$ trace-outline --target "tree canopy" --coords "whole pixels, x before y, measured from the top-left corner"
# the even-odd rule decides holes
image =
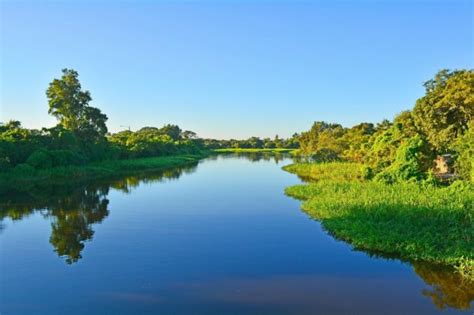
[[[48,112],[58,119],[59,123],[66,129],[74,132],[82,138],[90,140],[97,140],[104,137],[108,131],[106,126],[107,116],[97,108],[89,106],[89,102],[93,100],[89,91],[83,91],[78,78],[79,74],[75,70],[67,69],[62,69],[62,78],[53,80],[50,84],[46,92],[48,100],[49,108]]]
[[[380,173],[379,178],[385,178],[391,181],[395,178],[407,179],[412,178],[421,179],[434,170],[433,160],[435,156],[447,153],[454,155],[456,173],[462,178],[468,179],[472,178],[472,164],[474,160],[472,136],[474,122],[474,72],[470,70],[441,70],[430,80],[425,83],[425,95],[418,99],[413,109],[402,112],[394,118],[393,122],[385,120],[375,126],[369,123],[363,123],[350,128],[345,128],[338,124],[321,121],[315,122],[309,131],[303,132],[299,138],[301,152],[319,161],[338,160],[344,160],[362,162],[371,168],[374,173]]]

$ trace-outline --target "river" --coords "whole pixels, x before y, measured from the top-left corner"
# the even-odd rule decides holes
[[[281,167],[291,162],[291,158],[281,155],[230,154],[209,157],[197,164],[162,172],[78,184],[30,187],[10,191],[0,202],[0,314],[14,314],[431,314],[472,313],[473,288],[462,284],[457,276],[449,271],[422,264],[415,265],[354,250],[350,245],[334,239],[300,209],[300,202],[285,195],[284,188],[300,182],[296,176],[282,171]]]

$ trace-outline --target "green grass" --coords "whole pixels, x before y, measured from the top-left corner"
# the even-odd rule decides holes
[[[344,163],[329,163],[325,164],[304,164],[288,166],[284,169],[313,180],[310,184],[292,186],[285,189],[288,195],[303,200],[302,209],[312,217],[320,221],[325,229],[337,238],[351,243],[355,248],[390,255],[394,255],[404,260],[427,262],[455,267],[464,278],[474,281],[474,185],[459,182],[447,187],[426,186],[414,183],[398,183],[390,185],[382,183],[363,180],[363,168],[360,164]]]
[[[295,149],[281,148],[267,148],[263,149],[249,148],[228,148],[224,149],[217,149],[213,150],[214,152],[221,153],[250,153],[279,152],[290,152],[295,151]]]
[[[200,155],[183,155],[143,158],[124,160],[111,160],[93,163],[82,166],[59,167],[20,173],[14,171],[6,173],[0,174],[0,188],[4,188],[24,185],[41,182],[56,181],[77,181],[101,178],[140,172],[160,170],[196,163],[207,155],[204,153]]]
[[[361,164],[342,162],[332,162],[330,163],[300,163],[288,165],[282,168],[288,172],[298,175],[303,180],[312,182],[321,180],[338,182],[355,181],[364,181],[364,166]]]

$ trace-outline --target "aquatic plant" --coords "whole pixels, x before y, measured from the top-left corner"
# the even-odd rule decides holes
[[[380,182],[364,180],[364,168],[360,164],[346,163],[328,163],[324,164],[299,164],[287,166],[285,170],[296,173],[302,178],[309,178],[312,182],[308,184],[292,186],[285,190],[288,195],[303,200],[302,209],[312,217],[320,221],[325,229],[336,237],[349,242],[358,249],[369,250],[398,255],[402,259],[413,261],[422,261],[453,266],[467,279],[473,280],[474,252],[472,245],[474,241],[474,184],[466,182],[457,182],[447,187],[442,187],[414,182],[397,182],[390,185]]]

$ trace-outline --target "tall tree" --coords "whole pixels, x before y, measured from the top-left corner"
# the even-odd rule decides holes
[[[426,137],[439,154],[448,151],[458,136],[462,136],[468,130],[468,125],[474,118],[474,70],[460,70],[456,71],[442,70],[436,74],[434,79],[427,81],[424,85],[426,89],[426,95],[418,100],[412,113],[415,124]]]
[[[71,69],[62,69],[62,78],[53,80],[50,84],[46,92],[48,100],[49,108],[48,112],[57,118],[63,127],[76,133],[80,136],[89,139],[103,138],[107,132],[106,122],[108,117],[97,108],[88,105],[92,98],[89,91],[83,91],[78,78],[78,72]]]

